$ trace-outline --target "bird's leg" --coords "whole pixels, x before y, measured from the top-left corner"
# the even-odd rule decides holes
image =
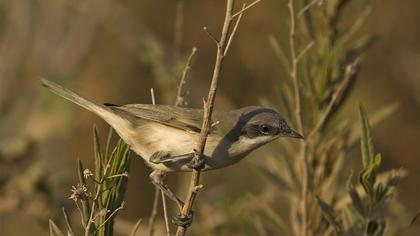
[[[162,191],[162,193],[172,200],[177,204],[180,213],[181,211],[182,213],[182,209],[184,205],[184,204],[167,186],[163,184],[163,177],[165,173],[159,170],[155,170],[150,174],[150,178],[152,182],[156,187]],[[179,214],[177,216],[173,217],[172,221],[175,225],[180,226],[187,226],[191,225],[193,216],[192,211],[191,211],[190,215],[184,217]]]
[[[170,199],[176,203],[180,211],[182,210],[184,203],[163,183],[163,176],[166,173],[158,170],[154,170],[149,176],[151,180],[152,183],[159,189]]]

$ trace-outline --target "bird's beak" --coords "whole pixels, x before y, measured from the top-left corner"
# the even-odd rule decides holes
[[[300,139],[304,139],[304,137],[296,131],[292,129],[290,129],[289,134],[288,132],[287,137],[295,138]]]

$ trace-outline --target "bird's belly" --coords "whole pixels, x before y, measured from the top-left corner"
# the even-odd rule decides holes
[[[199,141],[199,134],[182,130],[157,123],[152,122],[142,125],[137,129],[133,138],[134,142],[131,148],[146,161],[146,163],[154,169],[165,171],[192,171],[187,165],[188,161],[168,164],[155,164],[149,161],[150,157],[157,152],[166,152],[172,156],[179,156],[193,153]],[[223,145],[219,146],[221,140],[217,136],[209,135],[207,139],[204,155],[207,157],[205,170],[216,169],[228,166],[242,159],[239,155],[231,155],[228,149],[221,148],[228,145]]]

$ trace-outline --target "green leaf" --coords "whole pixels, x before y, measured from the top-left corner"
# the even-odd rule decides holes
[[[377,222],[373,221],[369,221],[367,226],[366,231],[367,235],[373,235],[377,232],[379,225]]]
[[[374,190],[373,188],[376,180],[376,174],[372,166],[370,166],[368,167],[363,169],[359,175],[359,181],[360,183],[363,187],[366,193],[370,194],[371,196]]]
[[[109,155],[109,150],[111,142],[111,141],[113,134],[113,130],[111,126],[108,133],[105,149],[105,153],[104,156],[108,157]]]
[[[133,228],[130,234],[130,236],[135,236],[137,232],[142,221],[141,217],[136,223]]]
[[[101,148],[99,136],[96,126],[94,126],[93,130],[94,144],[94,148],[95,166],[95,177],[98,181],[102,178],[103,172],[103,163],[106,163],[106,160],[103,160],[102,154],[101,152]]]
[[[378,167],[379,169],[380,163],[381,165],[381,160],[382,158],[380,153],[376,155],[375,156],[373,160],[373,164],[377,170]]]
[[[50,236],[64,236],[64,234],[62,232],[54,222],[50,218],[49,223],[49,232]]]
[[[83,165],[80,159],[78,159],[78,173],[79,183],[83,185],[86,185],[86,181],[84,175],[84,170]]]
[[[376,202],[378,203],[383,200],[386,195],[387,191],[386,187],[385,189],[382,183],[378,183],[377,187],[376,188],[375,194]]]
[[[359,194],[358,193],[354,188],[350,188],[352,189],[349,189],[349,194],[351,198],[353,206],[363,219],[364,216],[365,218],[366,213],[365,208]]]
[[[359,105],[359,114],[362,126],[361,150],[362,154],[363,166],[366,167],[373,162],[373,160],[374,154],[372,141],[370,128],[368,118],[365,110],[362,105]]]
[[[320,207],[324,216],[328,223],[329,223],[336,233],[337,234],[341,234],[343,230],[343,228],[337,218],[333,209],[329,204],[324,201],[318,196],[316,196],[316,197],[318,204]]]

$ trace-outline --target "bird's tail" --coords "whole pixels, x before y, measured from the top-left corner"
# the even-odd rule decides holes
[[[103,119],[117,131],[123,139],[127,142],[129,141],[126,132],[129,126],[130,125],[128,121],[119,115],[113,110],[111,108],[101,104],[99,104],[82,97],[74,92],[46,79],[41,79],[41,85],[49,89],[56,94],[76,104],[81,106],[90,111],[98,115]]]
[[[41,84],[56,94],[78,105],[83,107],[88,110],[93,112],[104,118],[103,115],[107,114],[108,113],[114,113],[112,110],[105,106],[94,102],[82,97],[74,92],[46,79],[41,79]]]

